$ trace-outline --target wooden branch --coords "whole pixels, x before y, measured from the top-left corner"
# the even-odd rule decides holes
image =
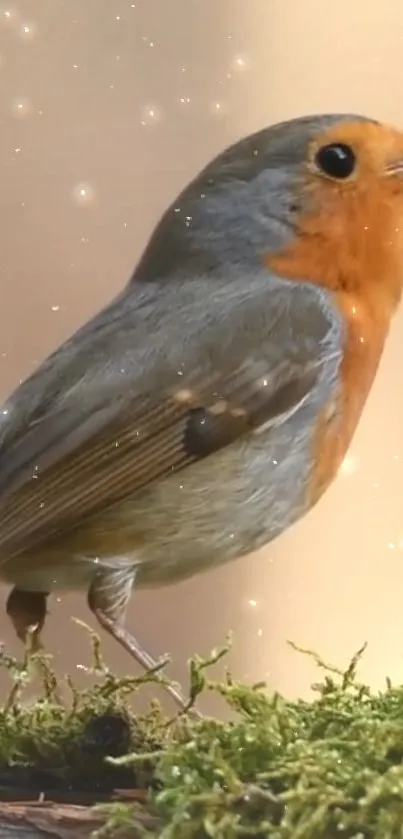
[[[91,807],[50,802],[24,801],[10,803],[0,802],[0,839],[88,839],[94,831],[99,830],[106,824],[107,816]],[[137,839],[138,835],[134,828],[126,827],[118,830],[119,839]],[[156,820],[145,815],[140,819],[144,826],[152,828],[157,826]]]

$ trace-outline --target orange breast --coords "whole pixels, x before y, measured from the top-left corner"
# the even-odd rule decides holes
[[[310,258],[312,252],[305,241],[302,246],[295,245],[288,250],[265,260],[278,275],[299,281],[302,276],[308,276],[313,282],[326,288],[333,299],[345,322],[346,334],[340,373],[339,392],[337,403],[328,405],[318,418],[317,432],[312,453],[314,467],[307,502],[311,507],[318,500],[337,474],[354,434],[377,371],[390,323],[392,307],[382,293],[382,281],[380,285],[381,292],[370,294],[357,280],[357,275],[353,271],[343,270],[343,264],[333,255],[333,273]],[[367,275],[371,276],[370,270],[366,265]],[[330,280],[329,285],[322,278]]]
[[[313,282],[326,288],[341,312],[346,326],[346,334],[343,360],[340,372],[340,390],[337,404],[327,406],[322,415],[318,417],[318,427],[312,455],[314,466],[312,483],[309,492],[308,504],[313,506],[335,477],[350,444],[377,371],[389,327],[393,307],[384,291],[387,285],[381,281],[371,289],[359,282],[360,277],[372,276],[372,270],[365,264],[362,271],[353,271],[351,265],[343,263],[336,250],[317,249],[315,254],[325,255],[329,261],[324,264],[312,258],[312,241],[303,240],[293,244],[290,249],[266,258],[266,264],[279,275],[299,282],[301,277],[309,277]]]
[[[335,293],[336,301],[344,316],[347,327],[343,361],[341,367],[340,391],[337,404],[334,406],[335,412],[325,411],[319,419],[313,454],[314,464],[313,479],[310,489],[310,504],[314,505],[335,477],[351,442],[374,379],[382,353],[386,335],[386,331],[357,298],[350,294]]]

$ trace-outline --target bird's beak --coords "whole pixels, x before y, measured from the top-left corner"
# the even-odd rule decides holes
[[[402,158],[386,166],[385,171],[385,176],[403,175],[403,158]]]

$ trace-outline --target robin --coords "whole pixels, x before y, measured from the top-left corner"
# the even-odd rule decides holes
[[[403,133],[366,118],[348,115],[327,115],[297,119],[267,128],[233,145],[207,166],[170,207],[158,225],[129,283],[114,301],[67,340],[10,396],[3,409],[0,428],[0,579],[13,586],[6,609],[21,640],[34,625],[38,645],[45,618],[48,593],[61,589],[84,589],[95,618],[144,668],[155,663],[125,627],[125,612],[133,588],[168,585],[251,552],[274,539],[311,509],[334,479],[349,446],[377,370],[392,317],[400,301],[403,279]],[[181,693],[168,687],[178,704],[185,704]]]

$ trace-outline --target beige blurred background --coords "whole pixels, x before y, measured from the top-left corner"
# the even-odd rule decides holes
[[[326,6],[318,0],[149,0],[11,0],[0,8],[0,203],[1,302],[0,311],[0,392],[3,397],[55,346],[115,294],[127,280],[161,211],[205,162],[228,143],[271,122],[307,113],[337,111],[362,112],[403,126],[403,5],[393,0],[343,0]],[[360,673],[379,687],[388,673],[395,680],[403,680],[403,391],[402,386],[403,314],[396,321],[384,360],[351,451],[337,483],[308,518],[263,552],[170,589],[133,595],[129,624],[153,654],[171,652],[173,677],[185,679],[186,658],[222,642],[230,628],[235,632],[230,664],[236,677],[267,682],[289,695],[307,695],[315,672],[311,663],[287,647],[287,638],[314,649],[341,666],[365,640],[369,644]],[[85,680],[81,666],[90,662],[84,631],[72,623],[72,614],[90,621],[83,597],[64,595],[52,601],[46,636],[60,674],[69,671]],[[132,669],[131,661],[111,641],[105,640],[106,656],[121,673]],[[0,636],[14,653],[19,649],[2,610],[7,591],[1,589]],[[0,673],[1,694],[7,685]]]

